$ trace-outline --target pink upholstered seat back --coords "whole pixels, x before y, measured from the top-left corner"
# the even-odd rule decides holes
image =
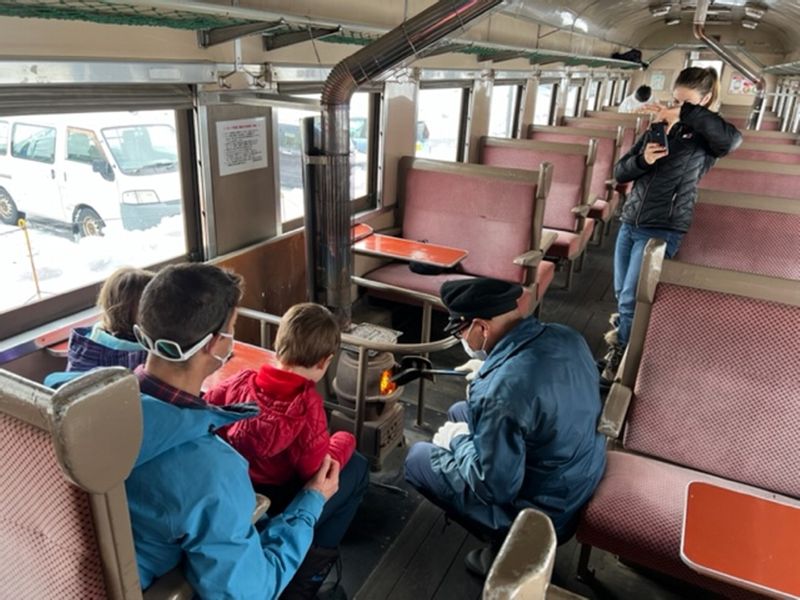
[[[795,198],[800,200],[800,175],[775,173],[753,170],[728,169],[718,164],[702,177],[698,185],[700,189],[714,190],[788,198]]]
[[[542,150],[520,147],[483,145],[480,157],[481,164],[530,170],[536,170],[542,162],[550,162],[553,166],[552,183],[545,207],[543,223],[545,227],[574,231],[577,226],[577,220],[572,209],[582,203],[582,186],[587,167],[585,154],[563,154],[548,150]]]
[[[0,413],[0,472],[4,473],[0,494],[0,595],[4,598],[20,598],[99,599],[107,596],[87,494],[67,482],[57,462],[49,433]]]
[[[668,284],[658,284],[624,439],[627,449],[730,479],[796,497],[800,494],[800,419],[800,307]]]
[[[775,163],[800,165],[800,154],[786,153],[775,151],[755,150],[744,148],[740,148],[731,154],[731,158],[742,160],[763,161]]]
[[[760,131],[780,131],[780,121],[776,118],[764,117],[761,124]],[[739,129],[742,130],[747,128],[747,117],[743,116],[730,116],[725,118],[727,121],[735,126]]]
[[[797,142],[797,136],[775,136],[777,137],[760,135],[757,131],[740,130],[745,142],[761,143],[765,143],[779,145],[795,145]]]
[[[599,138],[588,135],[584,136],[571,134],[562,134],[555,132],[539,132],[533,131],[529,138],[538,141],[544,141],[579,144],[588,144],[590,139],[597,139],[597,150],[592,175],[590,190],[590,202],[597,198],[605,198],[606,194],[605,181],[613,178],[615,146],[615,140],[610,138]]]
[[[696,206],[692,224],[682,241],[676,260],[693,264],[796,280],[800,280],[800,215],[699,202]]]
[[[620,155],[624,155],[633,144],[636,138],[636,134],[633,126],[628,126],[623,123],[617,123],[601,119],[577,118],[565,118],[565,124],[572,127],[577,127],[587,129],[602,129],[616,131],[619,126],[623,126],[623,130]]]
[[[536,186],[532,184],[512,182],[448,172],[410,168],[406,174],[403,203],[403,238],[421,240],[468,250],[470,255],[460,264],[467,274],[493,277],[522,283],[524,275],[523,268],[513,264],[514,258],[531,249],[532,224],[536,200]]]

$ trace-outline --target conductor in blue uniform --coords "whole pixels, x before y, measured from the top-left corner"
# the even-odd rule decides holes
[[[448,420],[434,438],[434,443],[420,442],[411,447],[405,463],[406,479],[418,490],[478,536],[500,542],[518,512],[527,507],[539,509],[551,517],[560,542],[572,536],[578,511],[590,498],[600,480],[605,466],[605,439],[596,430],[601,407],[598,372],[591,351],[580,333],[564,325],[542,323],[532,316],[525,316],[518,304],[524,290],[520,285],[484,278],[445,282],[440,295],[451,316],[445,330],[459,338],[469,356],[484,361],[469,385],[467,400],[454,404],[448,412]],[[467,556],[467,567],[478,575],[486,575],[493,559],[493,548],[483,548]]]

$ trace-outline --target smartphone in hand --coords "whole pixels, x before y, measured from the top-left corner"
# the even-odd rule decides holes
[[[651,124],[648,136],[648,141],[652,143],[656,143],[662,146],[668,150],[667,128],[667,124],[663,122],[659,122]]]

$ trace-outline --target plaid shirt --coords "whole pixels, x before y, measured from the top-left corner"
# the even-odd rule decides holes
[[[140,384],[140,391],[144,394],[154,397],[159,400],[184,408],[208,408],[208,406],[202,398],[189,393],[183,390],[174,387],[147,373],[143,364],[136,368],[134,372],[138,379]]]

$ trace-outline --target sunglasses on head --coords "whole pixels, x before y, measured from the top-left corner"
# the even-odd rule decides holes
[[[186,350],[183,350],[180,344],[172,340],[164,339],[160,339],[154,340],[148,335],[138,325],[134,325],[133,330],[136,341],[148,351],[164,360],[172,362],[183,362],[187,361],[201,350],[214,336],[214,332],[208,332],[203,338]]]

